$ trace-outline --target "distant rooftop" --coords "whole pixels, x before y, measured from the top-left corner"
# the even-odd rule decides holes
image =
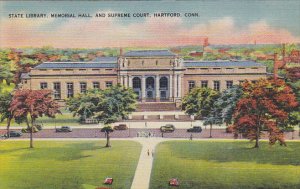
[[[98,57],[94,59],[93,62],[106,63],[117,63],[118,57]]]
[[[260,67],[265,66],[261,64],[253,61],[184,61],[184,66],[187,67]]]
[[[35,69],[57,69],[62,68],[66,69],[71,68],[69,69],[78,68],[116,68],[117,66],[117,64],[115,63],[108,63],[90,62],[83,63],[81,62],[45,62],[35,67]]]
[[[138,50],[136,51],[130,51],[124,54],[124,56],[129,57],[145,57],[166,56],[175,56],[177,55],[173,53],[168,50]]]

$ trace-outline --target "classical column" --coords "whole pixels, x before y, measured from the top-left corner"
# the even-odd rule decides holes
[[[145,77],[143,74],[142,78],[141,83],[142,101],[145,101],[146,97],[146,86]]]
[[[180,73],[178,76],[178,98],[181,98],[182,91],[180,90],[182,90],[181,85],[182,87],[182,79]]]
[[[132,84],[132,76],[129,76],[129,87],[132,88],[133,87]]]
[[[121,75],[120,76],[120,83],[124,88],[125,86],[124,87],[124,82],[123,77],[125,76]]]
[[[128,88],[128,76],[126,74],[124,77],[124,87]]]
[[[178,97],[177,92],[178,89],[176,88],[178,87],[177,84],[177,76],[179,75],[175,74],[174,77],[174,87],[173,85],[174,89],[174,94],[173,94],[176,99]]]
[[[171,74],[169,78],[170,78],[169,81],[169,95],[170,93],[169,97],[172,101],[173,99],[173,75]]]
[[[156,78],[155,88],[156,100],[157,101],[161,100],[160,99],[160,91],[159,89],[160,85],[159,87],[160,81],[159,82],[160,78],[159,75],[156,75],[155,79]]]

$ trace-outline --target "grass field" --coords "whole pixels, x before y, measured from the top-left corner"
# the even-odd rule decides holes
[[[156,150],[154,164],[152,171],[152,175],[150,189],[173,188],[168,186],[168,180],[171,178],[178,178],[180,183],[179,189],[216,189],[220,188],[225,189],[252,189],[256,188],[267,189],[275,188],[278,189],[300,189],[300,142],[288,142],[288,147],[282,147],[278,145],[270,147],[267,142],[262,142],[261,149],[252,149],[253,145],[245,141],[170,141],[161,143]]]
[[[73,117],[72,113],[69,112],[69,111],[62,109],[62,114],[57,114],[55,118],[50,118],[46,117],[38,118],[36,121],[37,124],[41,124],[44,126],[58,126],[56,127],[65,126],[77,126],[81,125],[79,122],[79,117]],[[23,123],[19,124],[14,122],[14,119],[11,124],[11,126],[21,126],[26,127],[26,123]],[[6,126],[6,120],[2,121],[4,122],[0,122],[0,126]]]
[[[63,141],[34,141],[35,149],[28,149],[29,141],[0,141],[0,188],[3,189],[67,189],[86,189],[100,187],[104,187],[103,182],[106,177],[114,177],[114,182],[111,188],[120,189],[129,189],[131,185],[139,156],[141,147],[138,143],[129,141],[112,141],[112,148],[103,148],[105,141],[83,141],[77,142]]]

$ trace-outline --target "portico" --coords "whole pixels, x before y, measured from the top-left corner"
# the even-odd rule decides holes
[[[138,96],[139,101],[174,101],[174,99],[179,98],[181,97],[180,88],[181,78],[179,74],[174,75],[170,74],[159,74],[155,75],[148,73],[141,75],[122,75],[121,78],[121,84],[125,87],[131,87]],[[126,82],[128,77],[128,83]]]

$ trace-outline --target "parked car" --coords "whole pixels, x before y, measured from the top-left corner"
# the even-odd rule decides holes
[[[20,131],[23,133],[30,133],[30,128],[24,128]],[[33,133],[35,133],[39,131],[36,127],[33,127]]]
[[[56,128],[56,132],[72,132],[72,128],[68,126],[63,126],[60,128]]]
[[[201,133],[202,131],[202,130],[201,126],[194,126],[191,128],[187,129],[187,132],[194,132]]]
[[[120,124],[116,126],[115,125],[113,129],[116,130],[127,130],[128,128],[126,124]]]
[[[9,131],[9,136],[12,137],[18,137],[22,136],[22,133],[19,131]],[[8,137],[6,133],[4,136],[7,137]]]
[[[175,126],[171,124],[166,124],[165,126],[161,126],[160,128],[161,132],[171,132],[175,131]]]

